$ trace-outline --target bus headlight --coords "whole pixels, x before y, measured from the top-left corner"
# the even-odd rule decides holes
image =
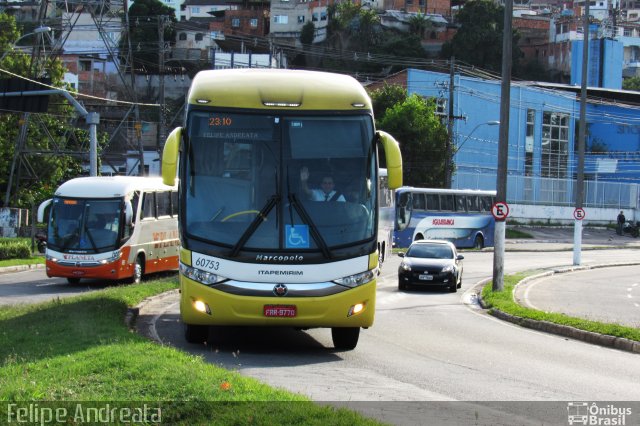
[[[181,274],[190,279],[201,283],[206,285],[210,285],[214,284],[219,281],[220,281],[217,275],[212,273],[195,268],[184,264],[185,263],[180,262],[179,267]]]
[[[120,250],[117,250],[113,251],[110,257],[106,259],[101,260],[100,263],[103,264],[111,263],[117,261],[121,256],[121,252]]]
[[[365,284],[373,280],[377,273],[377,267],[376,269],[370,270],[360,273],[345,277],[340,279],[334,280],[337,284],[352,288]]]

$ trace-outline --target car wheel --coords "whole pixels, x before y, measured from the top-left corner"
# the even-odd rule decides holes
[[[484,247],[484,241],[482,236],[481,235],[477,235],[474,240],[474,248],[477,249],[483,249]]]
[[[80,278],[67,278],[67,280],[68,284],[72,285],[76,285],[80,283]]]
[[[454,280],[453,284],[448,287],[448,291],[451,293],[453,293],[457,292],[458,286],[456,282]]]
[[[398,290],[402,291],[407,290],[408,286],[400,280],[398,282]]]
[[[184,324],[184,335],[187,342],[192,343],[203,343],[207,340],[209,332],[209,326],[200,325]]]
[[[339,350],[351,350],[355,348],[359,339],[360,327],[335,327],[330,330],[332,330],[332,338],[335,348]]]

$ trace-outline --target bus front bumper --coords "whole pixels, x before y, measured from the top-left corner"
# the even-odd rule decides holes
[[[283,326],[307,328],[322,327],[368,327],[373,324],[375,308],[376,284],[375,280],[363,285],[333,294],[301,297],[284,295],[275,296],[275,284],[259,284],[270,289],[268,296],[264,291],[259,295],[244,294],[240,291],[230,292],[201,284],[181,275],[180,280],[181,297],[180,302],[181,318],[184,323],[195,325]]]

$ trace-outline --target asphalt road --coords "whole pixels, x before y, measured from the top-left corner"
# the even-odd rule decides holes
[[[395,270],[400,260],[395,256],[388,260],[379,284],[376,321],[373,327],[363,331],[357,349],[342,352],[333,350],[329,331],[325,329],[301,331],[285,329],[239,328],[213,328],[208,345],[191,345],[184,342],[178,311],[178,292],[166,295],[141,311],[139,323],[163,342],[202,357],[207,361],[258,379],[271,385],[307,395],[316,401],[335,402],[370,401],[405,402],[414,401],[640,401],[640,364],[636,355],[522,328],[493,318],[473,303],[472,288],[477,281],[491,275],[492,252],[466,252],[465,257],[465,274],[462,291],[454,294],[436,290],[398,291]],[[507,253],[505,273],[539,267],[558,267],[572,264],[572,252]],[[379,413],[373,404],[356,404],[353,408],[394,424],[424,424],[424,405],[393,406]],[[584,252],[584,264],[604,263],[615,260],[636,258],[637,250],[603,250]],[[562,419],[551,421],[531,412],[516,422],[519,424],[566,424],[566,403]],[[493,413],[496,417],[480,424],[513,424],[516,413],[509,412],[514,404]],[[449,418],[460,420],[462,413]]]
[[[591,269],[554,275],[537,279],[517,289],[516,296],[523,305],[537,310],[561,313],[575,317],[610,323],[616,323],[640,329],[640,265]]]

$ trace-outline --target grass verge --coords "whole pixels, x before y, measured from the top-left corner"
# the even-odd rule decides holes
[[[25,265],[38,264],[44,264],[45,260],[44,256],[37,256],[32,258],[20,259],[10,259],[0,260],[0,267],[5,267]]]
[[[636,341],[640,341],[640,330],[630,327],[608,323],[604,323],[577,318],[558,313],[551,313],[528,308],[522,306],[515,302],[513,296],[513,290],[516,284],[526,277],[541,271],[530,271],[511,275],[505,275],[504,280],[504,291],[495,293],[492,289],[492,282],[489,282],[482,290],[482,297],[484,301],[490,309],[496,309],[509,314],[524,318],[555,323],[601,334],[625,338]]]
[[[505,231],[505,238],[510,239],[517,239],[524,238],[524,239],[528,238],[532,238],[534,237],[530,234],[526,232],[520,230],[510,229],[507,228]]]
[[[0,400],[11,402],[43,401],[42,406],[46,404],[63,405],[73,401],[110,401],[150,403],[154,407],[162,406],[162,424],[275,424],[296,425],[300,424],[325,425],[380,424],[348,410],[319,406],[302,396],[270,387],[255,380],[205,362],[201,357],[190,355],[170,347],[155,344],[128,329],[123,320],[128,307],[135,305],[147,297],[175,288],[177,284],[175,277],[134,285],[112,287],[78,296],[35,305],[0,307]],[[8,404],[0,404],[0,415],[7,419]]]

